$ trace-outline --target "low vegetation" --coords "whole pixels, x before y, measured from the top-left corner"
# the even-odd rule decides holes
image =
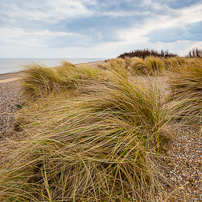
[[[37,64],[30,65],[26,66],[26,70],[25,68],[24,73],[25,74],[22,81],[22,90],[25,96],[34,98],[37,97],[42,97],[46,96],[51,93],[56,93],[60,92],[64,90],[71,89],[75,90],[76,89],[88,79],[87,83],[90,80],[94,79],[98,79],[98,70],[89,66],[86,65],[82,66],[77,66],[77,67],[72,64],[68,62],[63,62],[61,66],[57,68],[53,69],[47,68],[45,66],[41,66]]]
[[[3,141],[5,155],[0,168],[0,201],[114,201],[156,201],[159,192],[163,193],[164,199],[168,200],[170,195],[164,191],[163,186],[173,186],[168,181],[164,173],[164,161],[169,140],[173,138],[172,127],[172,121],[176,120],[187,124],[201,124],[201,110],[202,98],[201,94],[202,62],[201,58],[184,58],[176,57],[170,58],[149,56],[144,59],[139,57],[126,57],[109,60],[98,67],[93,67],[82,65],[76,66],[64,61],[61,66],[53,69],[49,69],[35,64],[28,67],[25,71],[25,76],[22,81],[22,88],[26,102],[19,111],[17,120],[18,130],[11,131],[16,138]],[[167,90],[160,85],[166,82]]]
[[[160,52],[153,50],[146,49],[142,50],[137,49],[137,50],[132,51],[128,53],[121,54],[119,57],[119,58],[132,57],[139,57],[144,59],[149,56],[159,57],[163,58],[162,57],[166,58],[171,57],[175,57],[178,55],[176,54],[170,53],[167,51],[163,51],[163,50]]]
[[[188,57],[197,57],[202,58],[202,50],[195,48],[197,49],[193,49],[189,52]]]
[[[173,103],[173,112],[175,119],[183,119],[183,123],[184,122],[188,124],[201,124],[202,112],[202,60],[200,59],[196,59],[189,61],[184,68],[181,68],[181,71],[176,74],[171,74],[171,77],[170,82],[172,91],[171,98],[173,100],[172,105]]]

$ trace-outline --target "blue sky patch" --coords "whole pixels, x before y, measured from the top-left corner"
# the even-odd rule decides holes
[[[0,9],[1,9],[0,18],[0,51],[1,57],[15,57],[20,55],[20,57],[32,57],[36,51],[44,58],[48,55],[61,54],[61,57],[66,57],[66,53],[70,57],[77,57],[77,53],[82,57],[116,57],[123,52],[133,50],[139,48],[153,48],[158,50],[165,49],[173,50],[181,55],[185,55],[191,48],[195,47],[202,48],[202,0],[110,0],[69,0],[65,1],[57,0],[46,0],[48,1],[34,0],[27,1],[21,0],[1,0]],[[19,50],[17,55],[13,50]]]

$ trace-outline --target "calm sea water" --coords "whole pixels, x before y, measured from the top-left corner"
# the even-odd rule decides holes
[[[92,62],[104,60],[107,58],[0,58],[0,74],[2,74],[14,72],[21,71],[24,67],[24,65],[35,63],[42,64],[48,67],[50,67],[59,66],[63,60],[68,61],[73,64],[85,63],[89,62]]]

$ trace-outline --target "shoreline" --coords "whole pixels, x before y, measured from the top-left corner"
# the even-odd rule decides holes
[[[23,75],[23,71],[19,71],[15,72],[12,72],[8,73],[0,74],[0,84],[6,82],[8,82],[20,79],[20,77],[24,76]],[[83,63],[73,64],[76,65],[83,65],[81,64],[86,65],[96,66],[100,63],[102,63],[106,61],[104,60],[100,61],[97,61],[93,62]],[[56,68],[59,66],[54,66],[56,67],[47,67],[50,68]]]
[[[0,74],[0,84],[2,80],[10,79],[18,77],[21,77],[23,74],[23,72],[21,71],[17,72],[14,72],[10,73]]]

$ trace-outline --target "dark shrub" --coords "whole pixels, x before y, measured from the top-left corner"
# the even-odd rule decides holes
[[[178,55],[171,53],[170,53],[167,51],[160,50],[162,51],[160,52],[154,50],[150,50],[146,49],[142,50],[137,49],[137,50],[132,51],[128,53],[121,54],[118,58],[133,57],[139,57],[144,59],[148,56],[163,57],[165,58],[170,57],[175,57]]]
[[[188,53],[187,57],[197,57],[202,58],[202,50],[195,48],[197,49],[191,49],[193,50],[189,51],[189,55]]]

